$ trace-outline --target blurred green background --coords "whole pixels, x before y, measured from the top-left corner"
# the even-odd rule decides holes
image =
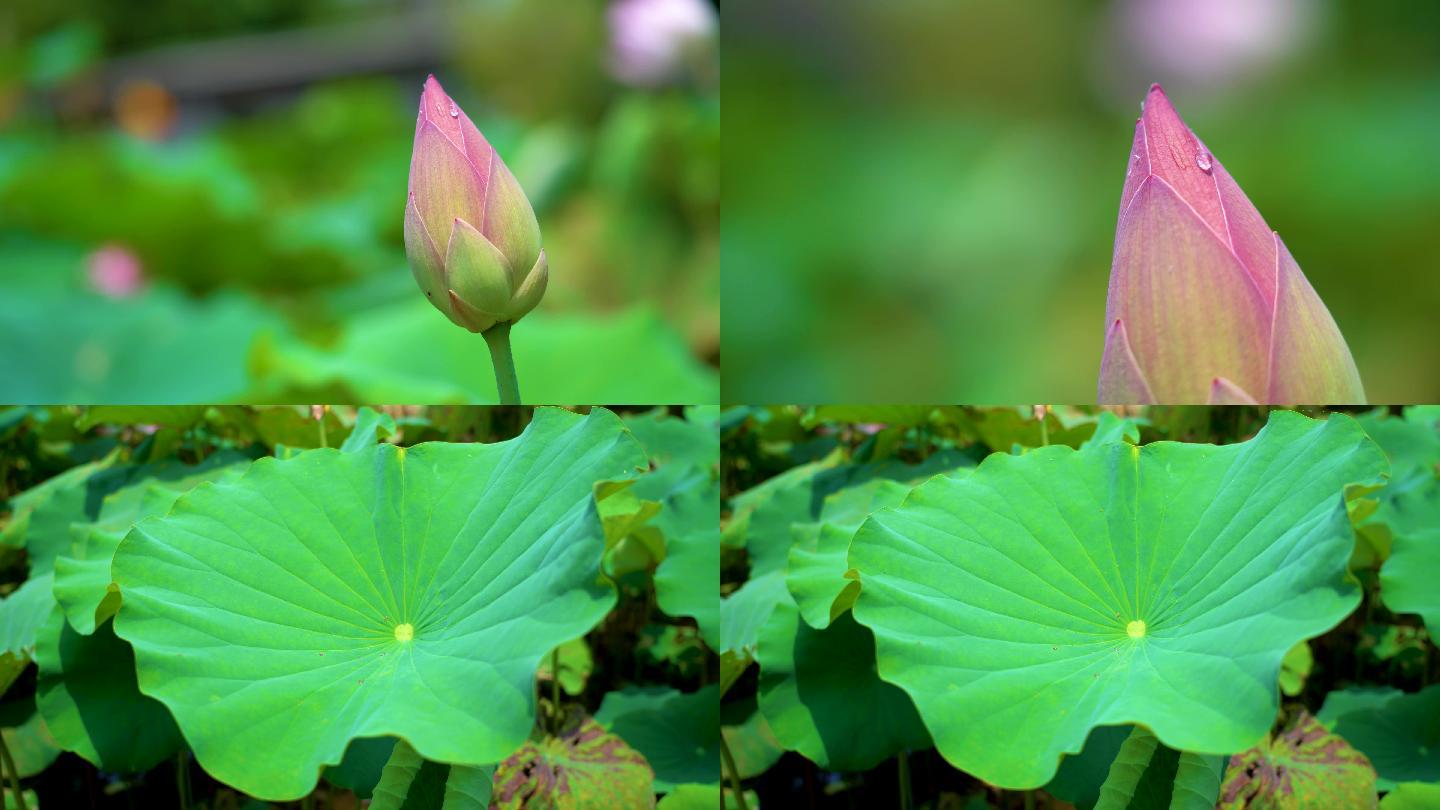
[[[717,12],[713,0],[496,0],[409,2],[390,0],[250,0],[237,4],[171,0],[139,6],[116,0],[20,0],[0,12],[0,402],[374,401],[494,401],[494,381],[483,340],[452,325],[420,295],[404,259],[402,222],[416,109],[423,78],[433,71],[494,145],[530,196],[540,221],[552,272],[546,299],[512,333],[522,392],[533,402],[711,403],[718,399],[720,110]]]
[[[1103,341],[1105,299],[1119,198],[1140,101],[1155,80],[1277,231],[1339,323],[1373,402],[1440,401],[1440,259],[1440,4],[1307,0],[968,0],[908,0],[902,3],[774,1],[730,3],[723,15],[729,120],[725,145],[723,394],[726,402],[1093,402]]]

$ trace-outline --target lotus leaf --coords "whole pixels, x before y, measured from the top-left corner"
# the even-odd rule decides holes
[[[356,738],[348,746],[340,764],[325,768],[323,775],[327,782],[354,791],[359,798],[371,798],[380,777],[397,744],[397,739],[390,737]]]
[[[902,506],[872,515],[851,542],[850,565],[859,571],[862,588],[852,613],[875,632],[880,676],[909,691],[945,759],[989,782],[1018,789],[1042,785],[1054,774],[1060,754],[1077,751],[1096,725],[1143,723],[1171,748],[1207,754],[1243,750],[1265,735],[1278,709],[1276,684],[1282,658],[1291,647],[1334,626],[1358,604],[1359,590],[1345,573],[1353,541],[1343,496],[1348,484],[1379,484],[1386,467],[1384,456],[1351,418],[1338,414],[1323,422],[1282,410],[1250,441],[1224,446],[1162,442],[1147,445],[1101,444],[1080,452],[1056,445],[1017,456],[993,454],[970,477],[934,479],[916,488]]]
[[[477,767],[444,765],[423,759],[408,743],[401,741],[396,743],[374,789],[370,810],[465,810],[487,807],[492,795],[492,780],[495,768],[488,766]]]
[[[1267,736],[1258,746],[1232,757],[1222,786],[1219,807],[1224,810],[1269,806],[1278,810],[1301,810],[1305,808],[1373,808],[1376,804],[1376,774],[1365,755],[1351,747],[1342,737],[1328,731],[1313,717],[1302,711],[1287,731],[1273,738]]]
[[[495,771],[493,803],[494,810],[520,810],[524,808],[553,808],[557,810],[577,810],[603,807],[654,808],[653,774],[644,757],[625,743],[620,737],[606,732],[594,719],[575,714],[561,735],[529,743],[500,764]]]
[[[718,784],[720,780],[719,725],[719,698],[717,686],[709,686],[689,694],[667,687],[629,688],[607,694],[594,718],[604,729],[622,739],[626,744],[640,753],[653,771],[655,792],[667,792],[682,783]]]
[[[1134,728],[1130,726],[1102,726],[1092,729],[1080,753],[1063,757],[1055,776],[1044,788],[1046,792],[1055,797],[1072,803],[1082,810],[1092,810],[1099,799],[1101,787],[1108,776],[1110,767]]]
[[[3,694],[33,658],[38,630],[42,627],[54,604],[52,593],[53,577],[47,574],[29,579],[0,603],[0,694]]]
[[[777,739],[787,748],[797,751],[824,768],[852,771],[865,770],[904,750],[930,748],[930,738],[908,695],[893,684],[880,680],[875,671],[875,642],[871,632],[845,613],[822,631],[802,622],[796,605],[788,599],[776,607],[760,636],[756,659],[760,666],[759,705]]]
[[[748,779],[762,774],[777,762],[786,750],[775,736],[763,713],[759,711],[756,700],[752,698],[727,704],[721,709],[725,716],[744,717],[737,722],[727,722],[722,719],[721,734],[733,757],[741,779]]]
[[[134,646],[141,689],[169,706],[202,766],[217,778],[259,798],[287,800],[310,792],[322,765],[338,763],[353,738],[392,735],[406,739],[426,760],[475,766],[498,761],[522,745],[535,721],[534,678],[539,659],[557,645],[590,630],[615,602],[615,590],[598,576],[603,535],[592,494],[595,482],[629,476],[646,459],[616,416],[598,408],[587,417],[541,408],[521,437],[497,444],[422,444],[406,450],[387,444],[352,453],[316,449],[286,461],[262,458],[236,482],[205,484],[181,498],[168,515],[138,523],[116,551],[113,571],[126,603],[115,619],[116,634]]]
[[[364,449],[385,437],[393,436],[396,432],[396,424],[393,416],[376,411],[368,407],[361,407],[357,413],[355,422],[340,448],[342,452],[350,452]]]
[[[594,659],[586,638],[582,637],[565,642],[541,659],[537,675],[544,682],[556,677],[552,670],[552,665],[558,661],[558,679],[560,688],[567,694],[573,696],[583,693],[587,682],[594,669]]]
[[[1178,752],[1165,746],[1147,729],[1136,727],[1122,745],[1109,769],[1108,776],[1101,788],[1096,810],[1120,810],[1148,808],[1178,810],[1213,810],[1219,793],[1225,764],[1224,756]]]
[[[663,507],[653,522],[665,537],[665,557],[654,572],[653,579],[657,602],[665,613],[672,616],[689,616],[696,620],[701,636],[712,649],[720,645],[720,600],[717,593],[720,562],[720,541],[718,523],[720,492],[718,481],[705,469],[671,467],[678,471],[662,476],[673,480],[663,482],[659,473],[649,475],[636,484],[636,489],[645,497],[657,497]]]
[[[18,725],[0,728],[0,733],[15,762],[20,778],[27,778],[40,773],[50,766],[62,752],[38,710],[31,710]]]
[[[163,425],[184,428],[191,426],[203,418],[207,409],[204,405],[165,406],[159,405],[125,406],[103,405],[86,408],[76,423],[77,429],[86,430],[101,424],[132,424]]]
[[[1282,660],[1279,683],[1282,692],[1288,696],[1295,696],[1300,694],[1314,664],[1313,654],[1308,643],[1303,641],[1290,649]]]
[[[657,466],[676,464],[697,466],[707,470],[719,463],[718,433],[713,419],[693,418],[680,419],[669,415],[664,409],[657,409],[647,413],[625,417],[626,425],[631,430]]]
[[[875,423],[904,426],[922,425],[927,423],[931,415],[937,408],[932,405],[824,405],[817,408],[804,420],[808,427],[823,422]]]
[[[717,785],[707,785],[687,784],[679,786],[673,791],[661,798],[657,805],[658,810],[714,810],[717,806],[724,810],[731,810],[739,807],[734,798],[734,794],[723,790]],[[746,807],[750,810],[759,810],[760,804],[754,791],[745,791]]]
[[[1440,572],[1440,515],[1438,513],[1434,529],[1398,534],[1393,538],[1392,553],[1380,571],[1381,596],[1386,606],[1394,612],[1419,614],[1432,636],[1440,635],[1440,587],[1436,587],[1437,572]]]
[[[1394,687],[1352,687],[1328,693],[1321,709],[1316,718],[1326,727],[1333,730],[1339,717],[1350,712],[1362,709],[1382,706],[1391,699],[1406,693]]]
[[[1339,714],[1334,724],[1334,731],[1369,758],[1380,778],[1381,789],[1387,789],[1406,781],[1440,782],[1440,685],[1433,685],[1416,693],[1394,696],[1379,704],[1355,709]]]
[[[1432,784],[1411,782],[1399,784],[1381,800],[1379,806],[1380,810],[1433,810],[1440,806],[1440,784]]]
[[[37,681],[37,706],[55,740],[65,749],[76,753],[98,767],[108,771],[129,773],[146,771],[181,749],[184,744],[169,712],[159,701],[141,694],[136,684],[134,658],[131,647],[116,638],[108,622],[89,636],[76,633],[58,606],[52,611],[38,638],[36,657],[39,674]]]

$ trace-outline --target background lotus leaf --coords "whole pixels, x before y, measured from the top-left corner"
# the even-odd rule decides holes
[[[1376,804],[1375,772],[1364,755],[1349,745],[1345,739],[1328,731],[1313,717],[1302,711],[1285,732],[1272,738],[1267,735],[1260,745],[1232,757],[1222,786],[1219,807],[1223,810],[1258,807],[1273,807],[1279,810],[1300,810],[1314,807],[1374,808]]]
[[[1282,410],[1250,441],[1224,446],[1162,442],[1147,445],[1101,444],[1079,452],[1053,445],[1017,457],[995,453],[966,479],[936,478],[916,488],[902,506],[872,515],[851,543],[850,564],[860,572],[862,589],[852,613],[875,632],[880,676],[909,691],[945,759],[987,781],[1015,789],[1039,786],[1053,777],[1060,753],[1079,751],[1091,727],[1131,722],[1144,724],[1172,749],[1221,754],[1251,746],[1269,730],[1278,707],[1276,685],[1282,657],[1295,643],[1330,629],[1356,607],[1360,592],[1345,574],[1354,539],[1342,495],[1349,484],[1380,484],[1387,461],[1352,418],[1337,414],[1322,422]]]
[[[53,577],[47,574],[29,579],[0,603],[0,696],[33,658],[37,633],[44,623],[54,603],[51,593]]]
[[[1380,810],[1432,810],[1440,805],[1440,784],[1416,783],[1412,782],[1399,784],[1379,802]]]
[[[663,408],[625,418],[626,425],[634,434],[656,465],[662,466],[674,463],[691,464],[707,470],[720,462],[714,408],[706,406],[691,406],[687,411],[687,417],[683,419],[669,415]]]
[[[595,722],[640,753],[653,771],[655,792],[668,792],[681,783],[718,784],[720,780],[719,736],[720,732],[718,686],[710,686],[689,694],[665,687],[630,688],[608,693],[594,717]]]
[[[336,764],[353,738],[392,735],[408,740],[427,760],[476,766],[498,761],[521,746],[535,721],[534,677],[539,659],[558,644],[589,631],[615,602],[614,589],[600,580],[598,567],[603,538],[592,494],[596,481],[627,477],[646,459],[616,416],[598,408],[585,418],[556,409],[540,409],[521,437],[493,444],[422,444],[405,450],[386,444],[351,453],[317,449],[284,461],[261,459],[238,482],[206,484],[181,498],[167,516],[137,524],[116,552],[113,570],[126,602],[116,619],[116,633],[134,646],[141,689],[169,706],[202,766],[217,778],[262,799],[294,799],[310,791],[323,764]]]
[[[1316,716],[1319,721],[1328,728],[1333,729],[1340,716],[1362,709],[1382,706],[1392,698],[1405,694],[1402,690],[1392,687],[1353,687],[1329,692],[1321,709]]]
[[[1437,585],[1437,574],[1440,570],[1440,511],[1437,511],[1436,528],[1395,534],[1390,556],[1381,569],[1380,576],[1382,600],[1389,609],[1398,613],[1413,613],[1420,616],[1433,637],[1440,636],[1440,589]]]
[[[1432,685],[1416,693],[1396,695],[1378,704],[1358,708],[1339,714],[1334,723],[1333,730],[1369,758],[1380,778],[1379,783],[1382,789],[1392,788],[1398,783],[1412,781],[1440,783],[1440,685]]]
[[[423,759],[407,742],[400,741],[395,744],[374,788],[370,810],[464,810],[487,807],[492,794],[494,768],[490,766],[471,767],[440,764]]]
[[[15,725],[7,725],[0,729],[5,745],[10,751],[20,778],[28,778],[45,770],[63,752],[52,736],[43,718],[31,703]]]
[[[878,677],[875,670],[875,644],[872,632],[845,613],[823,630],[817,630],[802,621],[797,606],[788,599],[776,607],[760,635],[756,658],[760,667],[759,706],[777,739],[787,748],[795,750],[825,768],[846,771],[865,770],[904,750],[930,748],[930,737],[907,693]]]
[[[592,718],[575,715],[561,735],[529,743],[497,766],[494,778],[493,809],[498,810],[520,810],[532,807],[578,810],[603,807],[648,808],[655,806],[652,772],[644,757],[627,745],[619,736],[608,733]]]
[[[721,734],[733,757],[741,779],[748,779],[764,773],[785,753],[785,749],[776,737],[763,713],[759,711],[756,700],[752,698],[728,703],[722,706],[722,719]]]
[[[54,595],[75,630],[86,635],[120,608],[121,597],[112,577],[111,568],[114,553],[127,531],[137,522],[147,517],[164,515],[183,493],[206,481],[231,480],[241,475],[251,462],[249,458],[233,452],[221,452],[194,466],[167,462],[139,467],[126,484],[103,498],[93,524],[71,524],[69,546],[54,557]]]
[[[1099,799],[1101,788],[1108,776],[1110,767],[1134,728],[1133,726],[1102,726],[1092,729],[1079,753],[1063,757],[1054,778],[1044,786],[1045,791],[1056,798],[1073,803],[1081,810],[1092,810]]]
[[[37,682],[37,706],[57,744],[107,771],[129,773],[146,771],[183,748],[184,742],[168,710],[158,700],[141,694],[136,683],[134,654],[130,646],[117,639],[108,621],[90,635],[82,635],[69,626],[61,609],[55,607],[39,635],[36,657],[39,674]]]
[[[658,498],[663,508],[653,521],[665,538],[666,555],[653,574],[657,603],[670,616],[689,616],[696,620],[701,636],[713,650],[720,645],[720,600],[717,593],[720,562],[720,532],[718,524],[720,493],[719,483],[708,469],[673,465],[641,478],[635,486],[638,496]]]
[[[1172,810],[1213,810],[1219,793],[1225,764],[1224,756],[1178,752],[1165,746],[1147,729],[1136,726],[1122,745],[1110,767],[1107,778],[1101,788],[1096,810],[1135,810],[1168,808]]]

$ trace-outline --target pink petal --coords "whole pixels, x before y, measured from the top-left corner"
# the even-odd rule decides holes
[[[1227,377],[1247,390],[1265,390],[1270,337],[1268,308],[1244,267],[1193,207],[1184,202],[1158,173],[1138,186],[1118,226],[1107,307],[1107,324],[1123,321],[1130,348],[1157,402],[1169,404],[1197,404],[1207,402],[1212,378]]]
[[[483,220],[483,202],[481,181],[477,178],[465,154],[432,123],[427,121],[421,124],[416,136],[410,171],[410,190],[421,218],[430,234],[448,234],[453,220],[459,218],[475,224]]]
[[[1278,235],[1274,235],[1277,286],[1268,401],[1274,403],[1329,404],[1363,404],[1366,400],[1359,374],[1349,350],[1333,318],[1306,278]]]
[[[1108,405],[1129,404],[1149,404],[1155,401],[1144,376],[1131,351],[1123,322],[1116,319],[1107,333],[1104,354],[1102,360],[1099,385],[1099,403]]]
[[[1212,382],[1209,403],[1213,405],[1257,405],[1256,400],[1245,391],[1234,383],[1224,377],[1217,377]]]
[[[466,157],[476,177],[483,198],[494,150],[468,116],[444,90],[434,76],[430,75],[425,83],[420,103],[421,122],[431,122]]]

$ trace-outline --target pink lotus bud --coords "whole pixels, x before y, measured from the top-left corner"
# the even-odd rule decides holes
[[[1099,383],[1100,403],[1363,403],[1365,399],[1358,371],[1338,327],[1285,246],[1216,158],[1182,121],[1159,86],[1152,85],[1137,126],[1121,202],[1107,304],[1107,333]]]
[[[538,304],[548,283],[548,267],[536,218],[524,192],[497,153],[432,75],[423,88],[412,156],[404,228],[406,251],[414,276],[429,300],[456,324],[480,333],[497,323],[516,321]]]

